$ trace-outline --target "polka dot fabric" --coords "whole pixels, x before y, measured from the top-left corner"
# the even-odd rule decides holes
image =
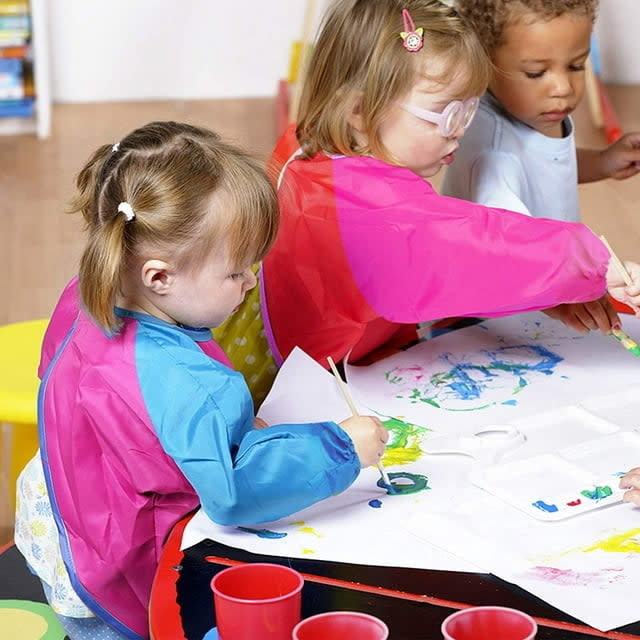
[[[277,371],[277,367],[267,342],[261,313],[259,295],[259,286],[255,286],[247,295],[239,310],[235,313],[223,324],[212,331],[213,337],[223,349],[233,364],[235,369],[243,373],[253,397],[256,408],[261,404],[271,387]]]

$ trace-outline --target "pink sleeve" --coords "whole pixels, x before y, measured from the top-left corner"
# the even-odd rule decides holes
[[[438,195],[428,183],[407,170],[390,166],[370,158],[351,158],[334,161],[334,180],[340,229],[351,270],[362,293],[374,310],[389,321],[407,323],[454,316],[497,316],[546,308],[561,303],[593,300],[605,294],[609,255],[601,241],[584,225],[530,217],[510,211],[489,208],[453,198]]]

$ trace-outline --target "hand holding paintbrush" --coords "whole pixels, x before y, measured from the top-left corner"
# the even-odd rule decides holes
[[[630,274],[615,253],[604,236],[600,236],[600,238],[607,248],[611,257],[611,264],[623,280],[627,287],[633,287],[633,280]],[[640,346],[623,331],[618,328],[612,328],[611,335],[623,345],[628,351],[640,358]],[[636,306],[630,305],[636,311],[636,315],[639,315],[640,309]],[[628,300],[622,300],[624,303],[629,304]]]
[[[339,373],[332,358],[328,356],[327,360],[336,379],[347,404],[351,411],[353,417],[361,417],[358,412],[346,386]],[[375,460],[370,461],[364,460],[358,449],[358,444],[347,428],[346,430],[352,438],[363,467],[375,463],[388,490],[393,488],[389,478],[380,461],[381,454],[376,456]],[[384,452],[384,446],[388,440],[389,436],[388,432],[377,417],[366,417],[366,419],[375,421],[377,428],[374,437],[378,439],[378,444],[374,440],[370,440],[369,444],[374,443],[378,446],[382,445],[382,452]],[[340,425],[345,428],[344,422]]]
[[[627,262],[625,266],[616,255],[604,236],[599,237],[608,250],[611,258],[607,275],[607,284],[609,292],[613,297],[631,307],[634,311],[636,316],[640,316],[640,265],[633,262]],[[618,284],[622,278],[623,285]]]

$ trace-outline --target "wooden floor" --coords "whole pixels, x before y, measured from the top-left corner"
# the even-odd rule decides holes
[[[266,159],[275,141],[275,99],[245,99],[241,100],[56,105],[53,112],[53,132],[49,139],[41,142],[31,135],[0,137],[0,254],[4,263],[0,273],[0,324],[38,318],[48,317],[63,285],[75,274],[83,240],[81,218],[64,214],[65,207],[71,196],[74,176],[97,146],[106,142],[115,142],[132,129],[151,120],[173,119],[204,125],[251,151],[261,160]],[[605,234],[621,257],[640,259],[640,176],[623,182],[607,181],[581,186],[580,191],[583,220],[599,234]],[[640,130],[640,87],[610,87],[610,94],[625,131]],[[578,143],[584,146],[603,147],[605,142],[602,132],[593,128],[584,103],[576,115]],[[0,543],[8,533],[0,531]],[[436,188],[441,181],[439,175],[434,181]]]

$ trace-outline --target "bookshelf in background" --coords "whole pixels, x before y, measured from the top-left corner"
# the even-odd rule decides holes
[[[50,103],[48,61],[48,41],[45,14],[47,0],[0,0],[0,134],[13,134],[35,132],[40,137],[47,137],[50,129]]]

